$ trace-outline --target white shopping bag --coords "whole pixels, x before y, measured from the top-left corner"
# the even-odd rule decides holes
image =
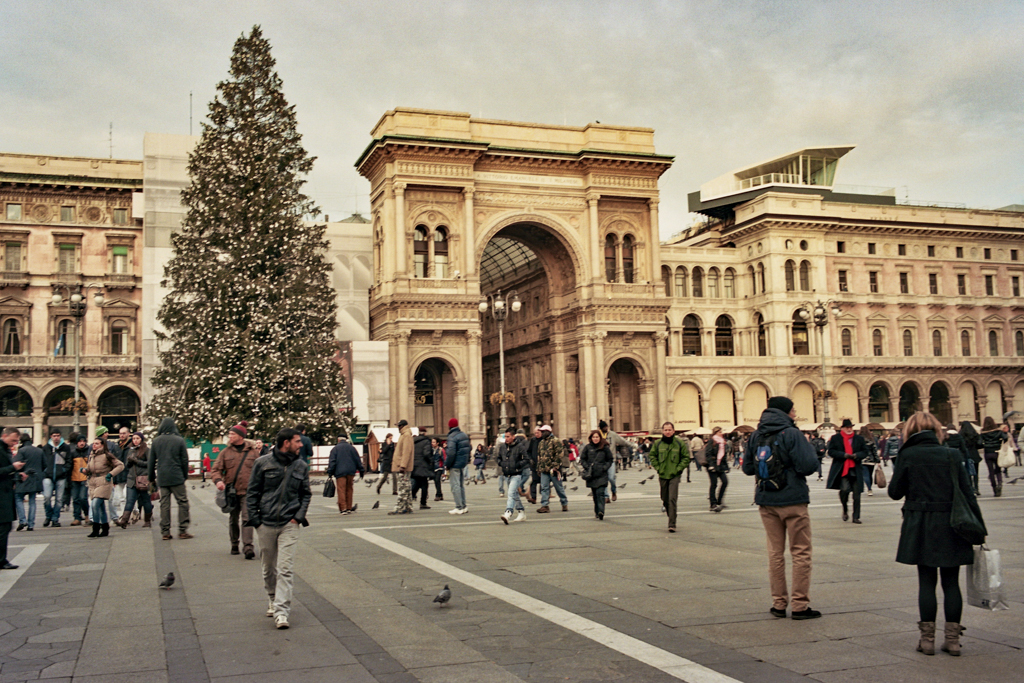
[[[974,548],[974,564],[967,566],[966,578],[967,584],[967,600],[970,605],[992,611],[1009,609],[1004,594],[1001,574],[1000,555],[998,550],[989,549],[984,544]]]

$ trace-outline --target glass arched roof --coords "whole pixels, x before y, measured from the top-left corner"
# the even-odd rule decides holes
[[[505,237],[496,237],[491,239],[485,248],[480,265],[481,288],[484,292],[491,290],[494,285],[512,276],[519,276],[524,275],[540,265],[534,252],[519,241]]]

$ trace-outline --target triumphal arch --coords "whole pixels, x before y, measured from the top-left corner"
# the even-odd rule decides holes
[[[668,417],[665,354],[667,298],[661,284],[658,227],[658,179],[670,166],[673,158],[654,153],[653,130],[593,124],[575,127],[474,119],[464,113],[397,108],[384,114],[372,132],[373,140],[356,163],[360,173],[370,181],[374,245],[373,285],[370,292],[370,339],[390,341],[391,423],[404,419],[433,433],[443,433],[454,416],[475,440],[496,435],[502,400],[512,424],[529,428],[549,422],[562,437],[585,435],[603,417],[620,431],[651,429]],[[505,395],[500,392],[498,327],[490,310],[480,312],[481,299],[500,292],[505,297],[516,294],[523,305],[504,322]]]

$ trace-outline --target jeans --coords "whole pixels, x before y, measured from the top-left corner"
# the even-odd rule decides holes
[[[788,506],[776,507],[760,506],[760,513],[767,538],[770,587],[774,608],[784,610],[789,604],[793,611],[803,611],[809,607],[809,591],[811,575],[811,529],[807,503]],[[785,553],[786,534],[788,533],[792,568],[792,579],[793,589],[791,594],[787,591]]]
[[[36,499],[37,493],[16,493],[16,509],[18,517],[19,525],[25,525],[32,530],[35,526],[36,508]],[[28,495],[28,514],[26,515],[24,499]]]
[[[592,488],[595,515],[602,519],[605,511],[605,502],[607,485],[603,485]]]
[[[62,501],[67,481],[63,479],[58,480],[55,487],[53,479],[45,478],[43,481],[43,491],[45,519],[55,522],[59,522],[59,518],[62,505]]]
[[[677,515],[677,507],[678,491],[680,480],[680,475],[677,475],[670,479],[663,479],[659,477],[661,499],[665,508],[668,518],[668,528],[674,529],[676,525]]]
[[[380,494],[380,490],[388,480],[389,476],[391,479],[392,487],[393,491],[393,495],[397,495],[397,475],[389,470],[383,473],[376,487],[377,494]]]
[[[72,481],[70,490],[73,509],[74,519],[80,521],[88,518],[88,512],[89,508],[87,482],[85,481]]]
[[[443,494],[441,485],[444,471],[440,469],[436,469],[433,474],[433,479],[435,487],[435,500],[443,500]]]
[[[504,495],[505,491],[506,483],[508,479],[501,471],[498,476],[498,487],[500,495]]]
[[[995,491],[997,486],[1002,486],[1002,470],[997,466],[998,452],[984,451],[984,460],[988,470],[990,483]]]
[[[519,494],[519,489],[531,474],[530,470],[527,466],[522,473],[507,477],[508,481],[508,494],[506,506],[506,511],[521,510],[525,510]]]
[[[297,549],[299,524],[290,522],[280,527],[271,527],[264,524],[257,528],[265,589],[274,606],[274,616],[287,618],[290,612],[294,573],[294,562]]]
[[[609,483],[611,490],[612,495],[617,495],[616,478],[616,466],[614,460],[610,466],[607,474]]]
[[[173,495],[177,503],[178,509],[178,519],[179,533],[186,533],[190,522],[190,508],[185,485],[181,484],[173,487],[160,487],[160,524],[163,535],[170,535],[171,521],[171,496]]]
[[[711,507],[722,504],[724,499],[724,493],[728,485],[727,472],[708,472],[710,482],[709,499]]]
[[[874,468],[872,467],[862,466],[863,480],[867,490],[869,493],[872,489],[873,477]]]
[[[465,468],[459,469],[453,468],[449,470],[449,482],[456,509],[466,509],[464,484],[465,480]]]
[[[552,483],[562,506],[567,506],[568,502],[561,479],[558,474],[541,473],[541,506],[548,506],[550,498],[550,490]]]
[[[111,497],[108,502],[109,515],[111,519],[119,519],[124,509],[126,485],[124,482],[119,484],[113,484]]]
[[[91,520],[93,524],[109,524],[109,519],[107,515],[107,500],[99,498],[93,498],[91,502]]]
[[[126,488],[126,497],[125,512],[130,513],[134,511],[137,502],[140,509],[144,510],[147,515],[152,516],[153,508],[151,498],[147,490],[140,490],[134,487]]]
[[[480,465],[475,467],[475,471],[473,479],[475,481],[481,481],[486,482],[486,477],[484,471],[484,466]]]

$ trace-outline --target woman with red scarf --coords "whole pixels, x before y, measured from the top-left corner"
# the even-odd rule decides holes
[[[852,491],[853,496],[853,524],[860,524],[861,494],[863,486],[862,467],[861,463],[868,454],[866,443],[863,437],[855,433],[851,419],[844,419],[840,432],[832,436],[828,446],[828,454],[832,459],[827,485],[828,489],[838,490],[843,509],[842,520],[849,521],[848,500]]]

